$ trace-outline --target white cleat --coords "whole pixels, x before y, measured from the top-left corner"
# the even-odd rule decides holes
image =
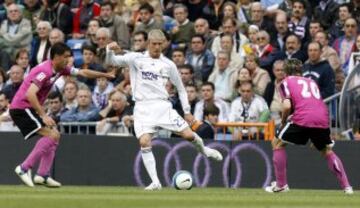
[[[211,158],[217,161],[221,161],[223,160],[223,156],[222,155],[218,150],[209,148],[210,147],[204,147],[204,151],[206,156],[209,158]]]
[[[352,195],[354,192],[352,187],[350,186],[345,188],[344,189],[344,193],[348,195]]]
[[[50,188],[57,188],[61,187],[61,183],[57,181],[50,177],[44,177],[37,175],[35,175],[34,179],[34,183],[37,184],[43,185]]]
[[[278,187],[276,182],[274,181],[273,181],[270,186],[265,187],[265,191],[271,193],[289,192],[290,190],[288,185],[287,184],[282,187]]]
[[[15,172],[19,177],[25,184],[26,185],[30,187],[34,187],[34,183],[33,183],[31,175],[31,171],[30,169],[26,172],[23,170],[22,169],[20,165],[19,165],[15,168]]]
[[[152,182],[149,186],[145,187],[145,189],[143,190],[148,191],[155,191],[160,190],[162,189],[162,185],[160,183],[156,183]]]

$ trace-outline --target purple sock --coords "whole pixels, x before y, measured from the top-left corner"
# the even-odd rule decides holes
[[[287,185],[287,172],[286,168],[287,164],[287,157],[285,149],[281,148],[283,149],[277,149],[273,151],[273,162],[274,166],[275,174],[277,185],[278,187],[282,187],[285,185]]]
[[[54,140],[47,137],[41,137],[37,142],[31,153],[30,153],[26,159],[21,165],[22,169],[26,171],[34,166],[36,162],[38,162],[41,157],[46,153],[53,144],[54,142]]]
[[[59,143],[54,141],[53,145],[49,148],[49,149],[41,158],[37,173],[38,175],[43,176],[49,176],[50,174],[50,170],[52,166],[55,155],[55,154],[58,144]]]
[[[331,153],[327,155],[326,154],[326,158],[328,163],[328,167],[331,171],[337,178],[342,188],[349,187],[350,185],[348,181],[347,176],[342,163],[341,161],[334,152]]]

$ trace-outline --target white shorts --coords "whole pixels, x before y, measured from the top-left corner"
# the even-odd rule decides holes
[[[153,134],[157,132],[161,128],[175,132],[180,132],[189,127],[186,121],[173,109],[172,105],[169,101],[163,100],[153,100],[149,101],[141,101],[136,102],[134,109],[134,126],[136,137],[139,138],[144,134],[149,133]]]

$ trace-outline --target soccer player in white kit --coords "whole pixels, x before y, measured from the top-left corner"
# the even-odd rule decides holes
[[[195,121],[193,116],[190,112],[190,106],[188,101],[186,92],[175,64],[167,58],[161,54],[165,37],[161,30],[151,30],[148,36],[148,50],[143,53],[135,52],[130,52],[123,55],[115,55],[114,51],[121,53],[122,51],[116,42],[108,43],[105,64],[118,65],[128,65],[130,69],[130,79],[133,95],[133,99],[135,99],[134,118],[134,126],[136,136],[139,140],[143,162],[152,182],[145,190],[160,190],[162,186],[158,178],[156,168],[156,162],[152,152],[151,143],[152,137],[159,127],[175,132],[185,139],[192,142],[198,151],[204,155],[217,161],[221,161],[223,157],[219,151],[204,146],[203,140],[194,132],[191,129],[188,124],[192,125]],[[185,121],[172,107],[165,86],[169,80],[176,86],[185,115],[184,114]]]

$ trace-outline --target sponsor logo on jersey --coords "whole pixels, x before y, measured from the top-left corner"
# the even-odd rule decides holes
[[[147,80],[158,80],[160,76],[156,74],[155,74],[152,72],[147,72],[143,71],[141,72],[142,76],[142,79]]]

